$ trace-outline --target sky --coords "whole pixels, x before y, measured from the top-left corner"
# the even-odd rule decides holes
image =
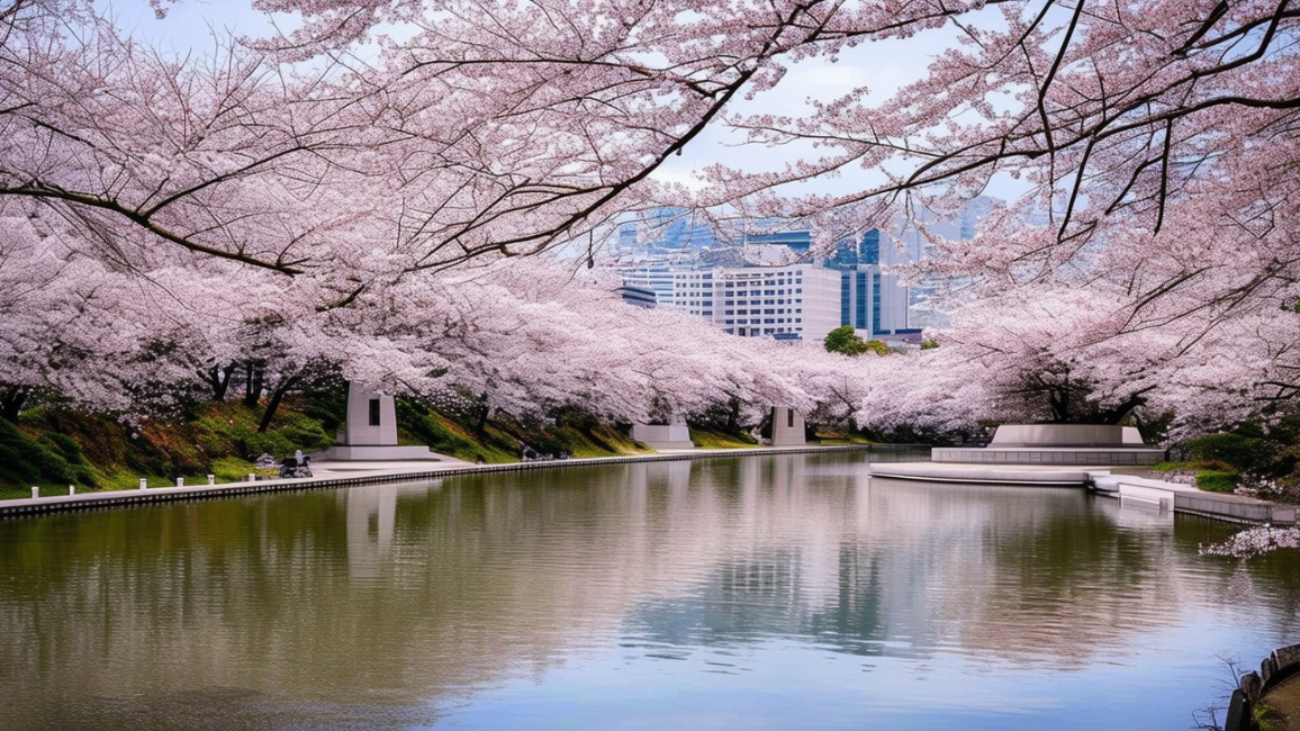
[[[933,58],[956,43],[957,31],[947,26],[915,38],[867,43],[841,52],[837,64],[821,57],[792,64],[781,83],[750,101],[737,98],[727,110],[733,113],[795,113],[807,107],[811,100],[830,101],[862,86],[871,89],[871,99],[884,100],[906,84],[920,78]],[[146,0],[113,0],[104,4],[116,17],[117,25],[154,48],[179,55],[210,52],[233,37],[268,35],[296,27],[295,17],[281,14],[272,19],[251,7],[250,0],[182,0],[167,8],[166,19],[158,20]],[[816,151],[795,145],[766,149],[756,156],[754,148],[743,144],[744,136],[714,123],[680,155],[667,161],[651,176],[658,181],[694,187],[701,185],[693,171],[718,163],[751,171],[778,170],[802,156],[816,155]],[[821,179],[790,191],[802,194],[830,194],[879,182],[884,179],[872,171],[850,171],[838,177]],[[1026,185],[1005,177],[995,179],[987,194],[1011,201],[1027,190]]]

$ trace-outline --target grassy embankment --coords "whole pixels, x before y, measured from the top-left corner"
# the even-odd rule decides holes
[[[331,447],[345,412],[345,396],[328,393],[290,399],[281,405],[267,433],[256,431],[265,407],[247,408],[239,399],[194,407],[187,418],[126,423],[101,415],[48,408],[29,409],[16,423],[0,420],[0,499],[29,497],[31,486],[40,486],[42,495],[66,494],[69,485],[76,485],[78,492],[136,488],[143,477],[151,487],[171,486],[184,477],[187,484],[204,484],[210,474],[220,483],[244,480],[251,473],[274,477],[276,470],[257,470],[253,464],[262,453],[279,459],[299,449],[308,453]],[[546,424],[488,419],[480,432],[472,418],[450,416],[414,403],[397,401],[399,443],[427,445],[434,451],[471,462],[502,463],[518,461],[521,440],[542,454],[568,452],[574,459],[652,452],[628,437],[625,430],[580,413],[566,413]],[[698,425],[690,431],[696,447],[718,449],[755,447],[757,443],[747,432],[731,433]],[[865,443],[866,439],[856,435],[818,434],[826,444]]]
[[[211,473],[219,483],[243,480],[250,472],[274,476],[275,470],[258,471],[253,463],[263,452],[279,459],[299,449],[310,453],[330,446],[341,424],[342,398],[294,399],[281,406],[267,434],[256,432],[263,407],[248,408],[238,401],[209,404],[196,408],[190,418],[167,421],[146,420],[133,425],[99,415],[44,408],[26,411],[15,424],[0,419],[0,498],[30,497],[30,487],[39,486],[43,495],[65,494],[71,483],[79,491],[135,488],[142,477],[153,487],[173,485],[180,476],[189,484],[203,484]],[[588,417],[562,417],[550,425],[489,421],[479,435],[472,426],[429,409],[398,401],[399,441],[404,444],[427,444],[435,451],[472,462],[502,463],[519,460],[519,440],[544,453],[568,452],[575,457],[607,456],[647,451],[618,430]]]

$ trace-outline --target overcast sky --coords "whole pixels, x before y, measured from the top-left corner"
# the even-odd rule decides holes
[[[872,89],[872,98],[884,99],[905,84],[920,77],[936,55],[955,43],[956,30],[945,28],[908,39],[869,43],[841,52],[838,64],[817,58],[792,65],[780,85],[750,101],[734,101],[730,112],[796,114],[807,108],[808,99],[831,100],[862,86]],[[275,26],[265,15],[252,9],[249,0],[184,0],[168,8],[167,18],[158,21],[145,0],[113,0],[104,4],[117,16],[117,25],[153,48],[178,54],[211,52],[220,38],[274,34]],[[691,171],[716,162],[750,170],[775,170],[803,155],[812,156],[817,151],[791,146],[767,149],[758,155],[753,147],[739,145],[745,138],[715,124],[680,155],[671,159],[653,175],[658,180],[696,185]],[[800,193],[831,193],[880,181],[880,177],[871,171],[859,171],[801,186]],[[1024,186],[1009,180],[996,180],[989,194],[1008,200],[1023,192]],[[281,15],[275,21],[283,31],[294,28],[294,18]]]

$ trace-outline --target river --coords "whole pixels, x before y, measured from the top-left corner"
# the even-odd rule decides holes
[[[866,478],[866,453],[831,453],[612,465],[474,476],[0,521],[0,728],[77,730],[532,729],[1190,729],[1197,711],[1225,697],[1232,679],[1227,660],[1251,667],[1277,646],[1300,642],[1300,556],[1293,552],[1239,562],[1198,556],[1197,544],[1229,535],[1230,526],[1132,508],[1076,489],[946,485]]]

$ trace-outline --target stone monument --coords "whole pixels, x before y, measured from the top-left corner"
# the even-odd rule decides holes
[[[658,450],[682,450],[695,448],[684,416],[679,414],[673,414],[666,424],[645,424],[637,423],[633,425],[631,435],[632,439]]]
[[[1121,465],[1146,465],[1158,463],[1164,459],[1164,449],[1145,445],[1136,427],[1092,424],[1020,424],[999,426],[987,447],[958,446],[932,449],[932,462],[998,463],[1009,464]]]
[[[772,433],[771,442],[772,446],[801,446],[806,444],[805,429],[805,422],[803,417],[790,407],[777,406],[772,408]]]
[[[321,458],[332,461],[438,460],[438,456],[430,451],[427,446],[398,446],[396,415],[393,397],[368,390],[355,382],[349,382],[346,422],[337,443],[322,454]]]

